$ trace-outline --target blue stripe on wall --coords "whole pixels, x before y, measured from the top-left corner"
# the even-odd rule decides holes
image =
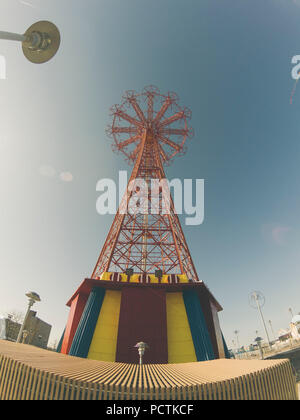
[[[211,341],[199,299],[197,295],[194,291],[183,291],[183,296],[188,318],[197,358],[198,361],[214,360],[215,357]]]
[[[97,287],[99,288],[93,288],[90,294],[77,329],[69,353],[69,355],[78,357],[87,358],[90,346],[93,336],[96,325],[105,295],[105,289]]]
[[[62,348],[63,338],[64,340],[65,328],[58,344],[56,351],[58,353],[60,353]]]
[[[226,359],[230,359],[231,358],[226,342],[224,337],[222,333],[223,345],[224,345],[225,357]]]

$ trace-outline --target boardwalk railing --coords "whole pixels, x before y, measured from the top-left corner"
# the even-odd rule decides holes
[[[0,400],[297,400],[295,379],[289,360],[227,360],[223,359],[205,362],[177,364],[153,365],[140,366],[120,363],[102,362],[77,358],[43,350],[26,345],[0,341]]]

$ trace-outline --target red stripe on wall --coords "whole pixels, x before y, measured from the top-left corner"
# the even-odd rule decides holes
[[[143,363],[168,363],[167,331],[166,302],[165,291],[148,288],[124,288],[122,292],[116,357],[116,362],[133,363],[139,363],[138,349],[133,347],[138,343],[142,341],[147,343],[150,347],[146,352],[143,358]]]
[[[84,295],[78,294],[72,302],[69,315],[63,342],[61,352],[63,354],[68,354],[75,334],[83,312],[88,298],[88,296]]]

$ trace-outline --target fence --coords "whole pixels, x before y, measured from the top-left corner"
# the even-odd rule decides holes
[[[59,354],[36,348],[31,346],[0,341],[0,400],[297,400],[295,378],[288,360],[272,360],[268,361],[254,360],[229,360],[223,359],[205,362],[180,364],[148,365],[143,366],[118,363],[93,361]]]

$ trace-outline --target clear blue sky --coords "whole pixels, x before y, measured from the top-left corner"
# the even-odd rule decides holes
[[[62,41],[60,51],[52,61],[43,65],[33,65],[25,60],[18,44],[0,41],[0,52],[7,60],[7,80],[0,81],[0,314],[12,310],[24,310],[26,305],[24,294],[27,290],[38,291],[43,301],[36,306],[39,316],[54,325],[51,340],[58,339],[64,328],[68,314],[67,301],[84,278],[91,275],[112,221],[112,216],[99,216],[96,212],[96,182],[102,178],[117,179],[118,171],[128,169],[122,158],[113,154],[105,132],[109,120],[109,107],[119,102],[124,91],[130,89],[140,90],[146,85],[155,84],[164,92],[170,90],[179,93],[181,104],[192,108],[195,134],[186,154],[167,169],[168,178],[205,178],[205,223],[198,227],[183,227],[199,275],[224,307],[220,317],[223,330],[229,345],[234,337],[233,330],[240,330],[240,344],[248,344],[255,336],[256,329],[264,336],[258,313],[248,305],[248,294],[258,289],[266,295],[265,317],[272,320],[275,330],[286,327],[290,319],[288,308],[292,307],[295,313],[300,312],[300,222],[299,164],[300,160],[300,87],[291,106],[289,100],[294,82],[291,77],[291,57],[300,53],[300,1],[296,0],[80,0],[0,0],[0,29],[23,33],[34,21],[45,19],[53,21],[61,29]],[[61,173],[71,173],[66,177],[60,178]]]

